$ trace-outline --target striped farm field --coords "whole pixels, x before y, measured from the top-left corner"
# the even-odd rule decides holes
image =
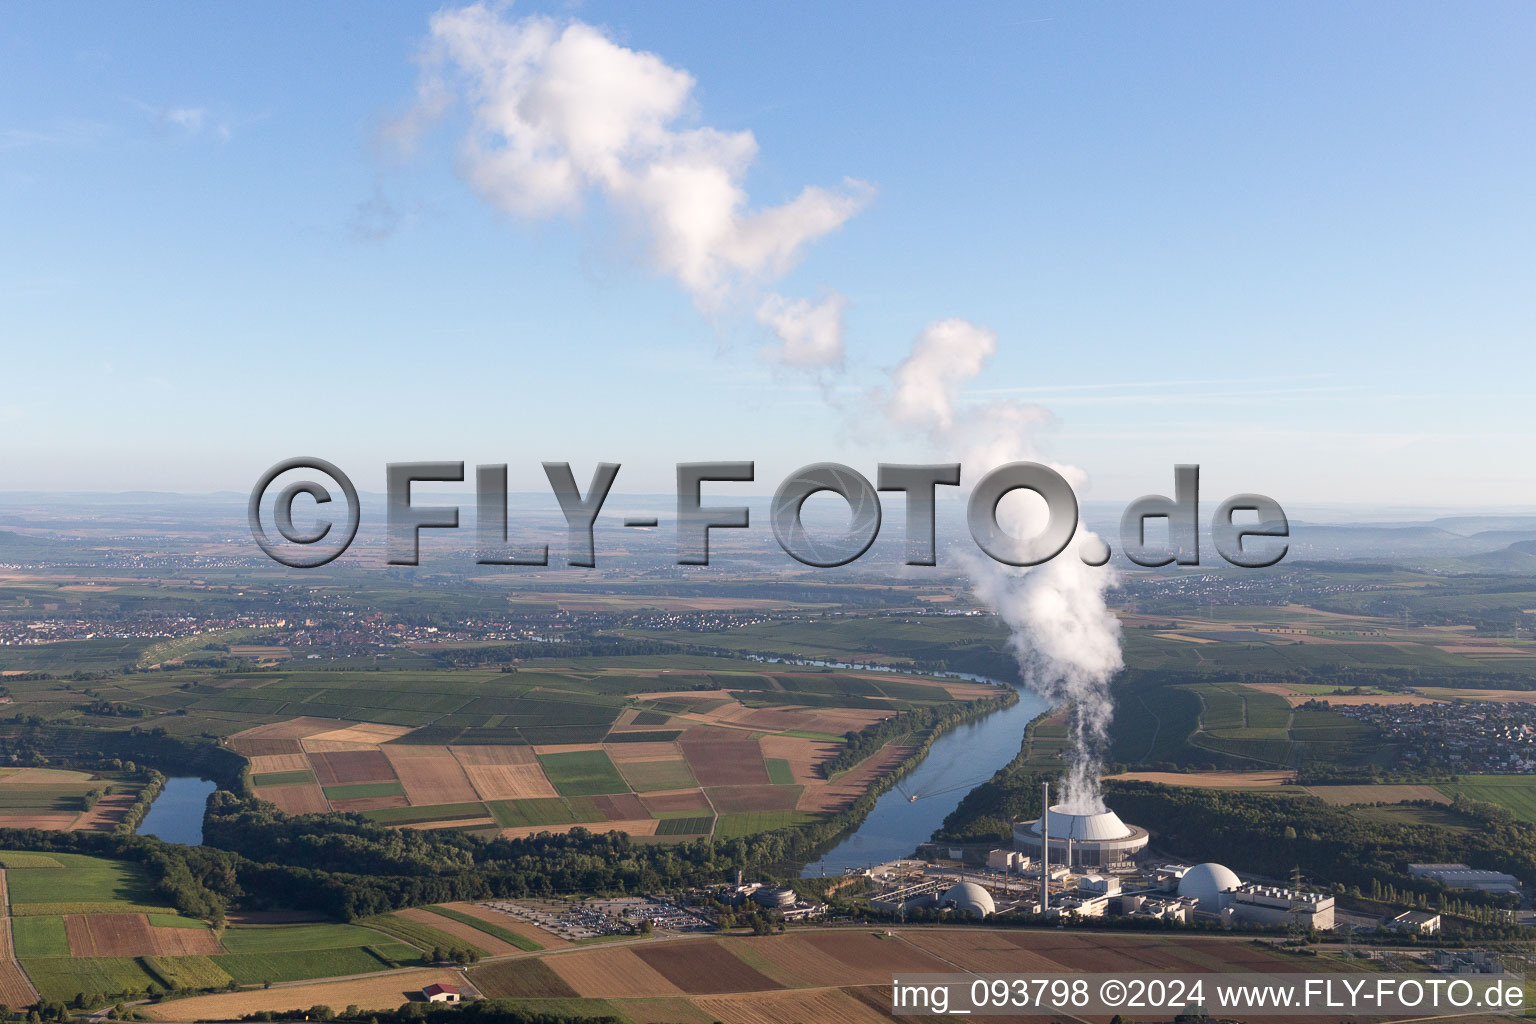
[[[474,984],[487,998],[574,998],[579,994],[542,960],[535,958],[524,958],[489,964],[476,968],[470,973]]]
[[[544,948],[542,944],[485,918],[452,906],[440,905],[420,908],[435,915],[455,921],[523,951],[537,951]]]
[[[520,946],[502,939],[479,927],[479,922],[466,923],[457,917],[435,912],[428,908],[411,908],[394,912],[393,917],[440,932],[450,937],[450,941],[444,945],[478,949],[484,956],[501,956],[527,951]]]
[[[480,942],[463,939],[449,932],[446,927],[439,927],[434,915],[426,915],[427,921],[403,915],[410,912],[403,911],[360,919],[362,923],[368,927],[392,936],[425,951],[435,948],[473,947],[483,955],[488,952]],[[442,921],[445,926],[451,922]]]
[[[231,1020],[262,1011],[275,1012],[321,1005],[340,1008],[353,1004],[366,1011],[395,1009],[419,995],[422,988],[430,984],[463,985],[463,975],[450,969],[417,969],[373,977],[195,997],[142,1006],[134,1008],[152,1020],[178,1021],[193,1020]]]

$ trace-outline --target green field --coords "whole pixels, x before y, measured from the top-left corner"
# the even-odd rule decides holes
[[[110,908],[114,902],[160,911],[168,905],[154,890],[148,879],[139,867],[131,863],[77,854],[53,853],[48,855],[63,865],[65,869],[38,867],[9,869],[6,876],[10,899],[17,914],[25,913],[26,904],[100,904]],[[114,912],[107,909],[98,912]],[[126,909],[118,912],[134,912]]]
[[[166,989],[203,989],[224,987],[231,979],[230,975],[216,964],[210,956],[184,956],[168,957],[150,956],[142,958],[144,966]]]
[[[709,834],[714,824],[714,817],[706,816],[675,817],[665,818],[659,822],[656,833],[661,836],[678,835],[705,835]]]
[[[746,812],[723,815],[716,822],[714,836],[718,839],[729,839],[782,828],[815,820],[816,815],[809,812],[789,810]]]
[[[694,788],[698,784],[686,761],[679,759],[658,761],[633,762],[619,766],[619,771],[637,793],[643,793]]]
[[[795,785],[796,781],[794,777],[788,761],[783,759],[767,758],[765,763],[770,781],[774,784],[788,786]]]
[[[225,931],[222,941],[224,948],[231,953],[257,953],[361,947],[376,944],[384,940],[378,933],[367,928],[344,924],[316,923],[312,924],[233,926]]]
[[[492,816],[484,803],[476,802],[465,803],[377,809],[362,812],[365,817],[383,824],[416,824],[429,822],[479,818]]]
[[[631,789],[617,771],[606,753],[601,750],[592,750],[540,755],[538,759],[550,781],[562,796],[581,796],[626,793]]]
[[[1448,796],[1464,795],[1471,799],[1497,804],[1506,808],[1518,818],[1528,822],[1536,822],[1536,776],[1515,776],[1486,775],[1482,776],[1460,776],[1456,782],[1435,787]]]
[[[21,960],[22,966],[44,999],[67,1002],[82,992],[88,995],[98,993],[109,996],[125,991],[142,993],[152,984],[159,984],[134,957],[90,958],[50,957]]]
[[[526,951],[537,951],[543,949],[543,945],[524,936],[488,921],[454,909],[440,906],[428,906],[423,909],[438,915],[467,925]]]
[[[16,853],[0,853],[0,868],[11,870],[26,868],[62,868],[63,864],[55,858],[46,854],[24,853]]]
[[[497,823],[504,827],[537,826],[548,825],[552,826],[603,821],[605,817],[584,798],[573,798],[569,800],[556,797],[491,802],[488,806]]]
[[[70,953],[63,918],[59,916],[38,916],[34,917],[19,917],[12,919],[13,940],[16,957],[68,957]]]
[[[227,954],[211,957],[212,962],[240,984],[295,981],[377,972],[393,968],[401,962],[387,957],[387,952],[377,953],[362,947],[295,950],[280,952]]]
[[[363,924],[408,943],[424,951],[429,951],[435,947],[444,949],[463,948],[472,944],[426,925],[391,914],[385,914],[361,919]],[[481,955],[485,955],[487,951],[475,945],[474,947]]]
[[[365,783],[325,786],[322,791],[328,800],[338,800],[377,797],[406,796],[403,785],[397,782]]]

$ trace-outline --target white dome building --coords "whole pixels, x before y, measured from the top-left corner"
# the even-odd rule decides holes
[[[1218,863],[1206,862],[1189,869],[1181,878],[1178,885],[1178,896],[1197,899],[1199,911],[1205,913],[1218,913],[1229,901],[1227,894],[1242,884],[1237,875],[1227,867]]]
[[[1050,864],[1079,868],[1105,867],[1130,862],[1148,843],[1148,833],[1144,828],[1125,824],[1113,811],[1083,814],[1067,812],[1058,804],[1050,807],[1045,814],[1049,829]],[[1029,856],[1040,858],[1042,845],[1042,821],[1036,820],[1015,823],[1013,831],[1015,849]]]
[[[969,911],[980,919],[995,914],[995,904],[991,895],[981,886],[973,882],[961,882],[947,890],[939,900],[939,907],[953,904],[955,911]]]

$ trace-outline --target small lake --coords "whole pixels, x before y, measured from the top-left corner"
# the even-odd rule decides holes
[[[839,875],[847,868],[862,868],[909,855],[937,829],[971,789],[985,781],[1019,754],[1026,725],[1047,709],[1048,703],[1029,691],[1019,689],[1019,701],[1011,707],[953,729],[936,741],[920,764],[880,797],[859,828],[821,858],[806,865],[801,876]]]
[[[170,777],[137,830],[137,834],[154,836],[166,841],[194,846],[202,844],[202,824],[206,801],[217,787],[213,781],[195,777]]]

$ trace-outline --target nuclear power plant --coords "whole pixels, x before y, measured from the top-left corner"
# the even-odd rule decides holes
[[[1015,823],[1013,830],[1014,847],[1017,851],[1037,861],[1044,861],[1073,870],[1082,868],[1111,869],[1133,865],[1136,856],[1148,843],[1147,829],[1125,823],[1112,811],[1084,814],[1068,812],[1059,805],[1048,805],[1048,783],[1044,803],[1048,808],[1043,818]]]

